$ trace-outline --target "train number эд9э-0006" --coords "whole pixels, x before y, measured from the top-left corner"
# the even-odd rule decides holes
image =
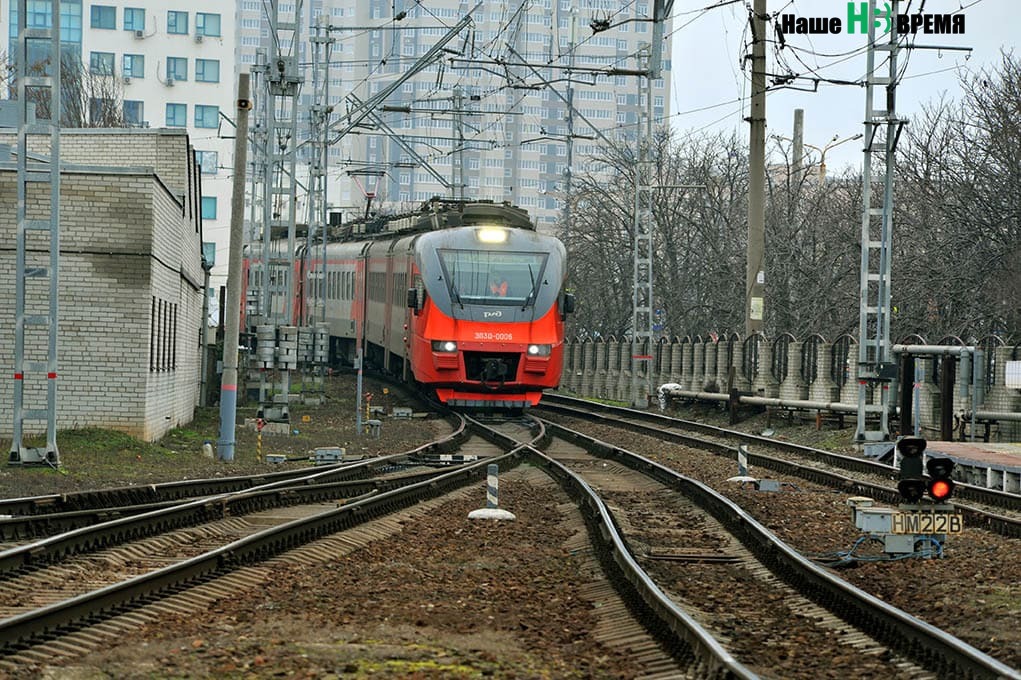
[[[892,533],[897,534],[957,534],[963,532],[963,518],[961,513],[951,512],[895,512],[892,516]]]
[[[497,341],[513,341],[513,333],[475,332],[474,337],[475,340]]]

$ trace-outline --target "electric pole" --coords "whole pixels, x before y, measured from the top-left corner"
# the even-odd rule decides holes
[[[652,42],[647,48],[645,68],[639,77],[639,106],[643,104],[641,97],[641,84],[644,76],[645,86],[645,100],[636,134],[637,150],[637,166],[635,170],[634,253],[633,311],[632,330],[632,406],[640,406],[639,362],[645,362],[647,396],[651,391],[654,330],[653,326],[654,300],[653,287],[654,235],[654,217],[652,207],[652,189],[655,178],[653,170],[653,99],[654,81],[661,77],[663,33],[665,23],[672,9],[673,0],[655,0],[653,8],[653,30]]]
[[[799,108],[794,110],[792,161],[791,168],[792,184],[797,192],[802,180],[803,142],[804,116],[804,110]]]
[[[17,0],[16,52],[17,126],[17,187],[15,263],[15,328],[12,443],[9,458],[9,464],[47,464],[56,468],[60,463],[56,434],[56,410],[58,366],[59,302],[58,278],[60,266],[60,113],[62,109],[61,86],[61,15],[59,2],[51,2],[50,28],[29,27],[26,0]],[[22,439],[26,422],[46,422],[46,447],[26,447]],[[30,53],[33,60],[40,57],[29,47],[48,51],[49,66],[44,74],[29,76]],[[28,87],[36,88],[40,105],[48,99],[49,119],[36,119],[36,104],[29,95]]]
[[[766,31],[766,0],[753,0],[752,37],[751,109],[748,121],[750,125],[748,231],[746,282],[746,338],[762,330],[764,315],[764,239],[765,143],[766,113],[765,109]]]
[[[566,152],[567,156],[566,167],[564,173],[564,226],[563,231],[565,247],[569,254],[571,247],[571,222],[572,218],[571,205],[571,196],[573,177],[574,149],[574,103],[573,70],[575,62],[575,50],[577,15],[576,8],[572,5],[570,12],[570,36],[568,49],[569,59],[568,63],[566,100],[567,128]],[[571,258],[567,258],[569,274]]]
[[[896,365],[891,363],[890,338],[892,218],[896,142],[903,122],[898,120],[895,109],[898,54],[897,22],[892,20],[886,44],[877,45],[875,18],[876,0],[869,0],[865,21],[868,27],[868,39],[864,136],[865,140],[863,170],[860,297],[859,350],[857,375],[859,386],[857,420],[855,442],[880,442],[889,440],[888,407],[890,382],[896,378]],[[885,106],[877,109],[873,106],[877,88],[886,92]],[[881,205],[874,205],[873,182],[882,186]],[[877,175],[873,175],[873,159],[880,154],[883,170]],[[877,66],[877,52],[886,52],[884,75]],[[897,16],[899,0],[891,0],[889,11],[893,17]],[[876,417],[877,425],[870,425],[867,418],[871,414]]]
[[[250,96],[250,75],[242,72],[238,79],[237,112],[236,120],[237,124],[234,148],[234,171],[231,206],[227,293],[224,311],[224,325],[223,370],[221,379],[220,430],[217,452],[220,460],[230,461],[234,460],[238,372],[238,350],[240,327],[241,289],[244,209],[245,193],[245,172],[247,163],[248,113],[251,107]]]

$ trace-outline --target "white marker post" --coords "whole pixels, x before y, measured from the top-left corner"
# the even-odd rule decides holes
[[[468,519],[516,520],[515,515],[498,507],[498,466],[494,464],[487,465],[487,492],[486,507],[472,511],[468,515]]]

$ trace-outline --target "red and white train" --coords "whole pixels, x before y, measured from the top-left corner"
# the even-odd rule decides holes
[[[574,296],[565,291],[565,248],[558,239],[537,233],[524,209],[487,202],[448,202],[436,200],[427,203],[415,214],[364,220],[348,224],[341,239],[326,244],[324,264],[321,246],[307,257],[302,249],[297,254],[296,279],[300,282],[292,309],[296,320],[302,318],[307,304],[313,310],[325,308],[325,321],[329,327],[331,361],[353,361],[360,339],[367,361],[435,393],[441,401],[453,406],[519,409],[538,403],[543,389],[558,387],[563,365],[564,320],[574,307]]]

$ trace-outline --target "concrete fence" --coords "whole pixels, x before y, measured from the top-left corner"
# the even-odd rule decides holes
[[[830,342],[817,333],[800,340],[787,333],[771,339],[759,334],[744,338],[737,334],[662,339],[651,348],[634,347],[629,340],[610,337],[594,339],[572,339],[565,342],[565,361],[561,388],[585,397],[630,402],[633,370],[639,370],[639,402],[655,397],[658,385],[675,382],[685,392],[703,393],[709,400],[718,394],[721,401],[731,388],[745,395],[774,399],[844,405],[851,414],[858,404],[857,362],[858,350],[856,339],[846,334]],[[978,436],[983,436],[986,422],[995,441],[1021,441],[1021,390],[1006,387],[1005,376],[1007,361],[1021,361],[1021,345],[989,336],[974,344],[985,353],[977,378],[983,385],[984,396],[977,409]],[[941,417],[939,370],[947,357],[918,357],[919,421],[923,430],[939,432]],[[972,399],[965,395],[961,371],[957,373],[952,410],[957,419],[971,421]],[[965,345],[958,338],[947,338],[940,345]],[[633,355],[652,355],[652,361],[634,361]],[[917,335],[906,344],[926,344]]]

